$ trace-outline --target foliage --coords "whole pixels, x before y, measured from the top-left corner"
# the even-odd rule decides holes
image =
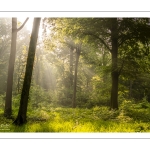
[[[11,41],[11,19],[9,18],[0,18],[0,86],[1,84],[0,89],[0,94],[4,94],[6,91],[5,92],[6,85],[7,73],[7,69],[9,58],[10,45]]]
[[[4,108],[4,105],[5,95],[0,95],[0,108]]]
[[[45,109],[49,109],[52,106],[56,106],[57,102],[57,96],[54,91],[47,91],[42,88],[38,86],[32,86],[31,88],[29,100],[29,105],[30,109],[35,108],[44,108],[45,106]]]
[[[141,101],[141,102],[137,104],[133,101],[124,101],[121,106],[121,108],[125,114],[126,115],[133,119],[135,121],[149,122],[150,120],[149,116],[150,108],[150,104],[145,100]]]
[[[22,126],[21,127],[12,125],[12,121],[9,119],[4,118],[2,114],[2,109],[0,112],[1,124],[6,125],[7,123],[7,128],[3,128],[3,132],[128,132],[126,133],[133,132],[149,132],[150,130],[149,121],[150,121],[148,116],[150,115],[150,104],[144,101],[139,104],[137,104],[133,102],[128,100],[129,101],[126,100],[121,106],[121,110],[116,111],[112,110],[111,109],[110,111],[108,107],[100,107],[96,106],[91,109],[75,108],[77,109],[68,108],[56,107],[58,108],[51,107],[48,109],[43,108],[45,107],[39,108],[37,108],[29,109],[28,114],[28,123]],[[2,131],[2,126],[0,130]]]
[[[3,112],[6,88],[7,70],[11,39],[11,20],[8,18],[0,18],[0,90],[0,113],[1,123],[5,124],[9,123],[10,127],[10,132],[91,132],[149,132],[150,100],[150,65],[149,44],[150,28],[147,24],[147,18],[117,18],[118,28],[117,27],[118,37],[118,55],[117,70],[119,77],[118,99],[119,105],[119,110],[115,111],[109,109],[110,105],[111,81],[112,53],[111,46],[111,18],[49,18],[45,19],[45,32],[42,38],[45,41],[40,41],[37,46],[32,79],[32,84],[30,90],[28,110],[28,123],[20,127],[16,127],[10,124],[13,122],[4,118],[2,114]],[[22,88],[29,43],[29,33],[25,28],[18,33],[17,46],[17,50],[13,83],[13,116],[16,118],[20,102],[20,95]],[[77,105],[77,109],[72,109],[72,96],[73,92],[72,83],[74,82],[73,77],[75,74],[75,64],[76,46],[78,43],[82,43],[82,45],[78,67],[78,73],[76,97]]]

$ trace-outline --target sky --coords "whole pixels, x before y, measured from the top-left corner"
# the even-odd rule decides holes
[[[25,25],[30,32],[32,29],[33,21],[33,17],[30,17]],[[23,23],[24,22],[26,18],[24,17],[19,17],[17,18],[19,22]]]
[[[25,25],[28,31],[29,30],[31,33],[32,31],[32,29],[34,17],[29,17],[29,18]],[[19,22],[23,23],[26,19],[28,17],[19,17],[17,18]],[[41,21],[39,32],[39,36],[43,35],[42,34],[42,23]]]

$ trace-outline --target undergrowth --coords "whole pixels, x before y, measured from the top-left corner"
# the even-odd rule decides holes
[[[115,111],[111,110],[110,111],[108,107],[99,107],[97,106],[90,109],[82,108],[75,108],[77,109],[69,108],[64,108],[58,107],[56,108],[52,107],[48,109],[44,108],[46,107],[34,109],[28,111],[28,120],[27,124],[24,125],[19,127],[12,124],[13,120],[10,120],[3,117],[3,112],[4,111],[0,110],[0,132],[129,132],[127,133],[136,132],[150,132],[150,104],[144,101],[138,104],[136,104],[131,101],[124,101],[121,105],[119,110]],[[14,112],[14,116],[18,113]]]

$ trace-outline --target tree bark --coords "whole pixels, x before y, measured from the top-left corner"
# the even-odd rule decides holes
[[[69,89],[70,87],[69,98],[72,99],[73,97],[73,47],[71,47],[70,50],[70,66],[69,70],[70,68],[69,72],[70,70],[69,74],[70,72],[69,77],[70,82]]]
[[[74,88],[73,92],[73,96],[72,107],[75,108],[76,108],[76,94],[77,80],[77,76],[78,66],[79,58],[81,50],[81,45],[77,45],[76,50],[76,56],[75,69],[74,82],[74,87],[72,88]]]
[[[12,114],[12,96],[13,80],[14,67],[15,61],[16,52],[16,48],[17,32],[19,31],[23,28],[28,19],[28,17],[19,29],[17,29],[17,18],[12,18],[12,30],[11,45],[10,56],[9,60],[8,73],[7,82],[6,97],[5,104],[4,115],[5,117],[10,118]]]
[[[41,18],[35,18],[33,24],[32,32],[29,46],[29,50],[28,55],[26,67],[25,76],[23,86],[21,97],[19,110],[18,115],[15,121],[14,120],[14,124],[19,125],[25,124],[27,122],[26,118],[28,102],[30,86],[31,85],[31,81],[33,69],[34,60],[35,56],[36,47],[38,35],[40,23]]]
[[[113,18],[111,19],[112,23],[111,34],[112,50],[111,52],[112,56],[112,69],[111,73],[112,81],[111,98],[111,109],[118,109],[118,79],[119,81],[118,66],[117,62],[118,56],[118,35],[117,31],[118,33],[117,28],[117,18]]]
[[[12,18],[12,30],[11,45],[10,56],[9,60],[8,73],[7,82],[6,97],[5,103],[4,116],[9,117],[11,117],[12,111],[12,95],[13,79],[14,67],[15,59],[16,51],[16,47],[17,31],[17,18]]]

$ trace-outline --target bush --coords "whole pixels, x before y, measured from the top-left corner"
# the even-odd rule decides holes
[[[149,122],[150,120],[150,104],[146,101],[145,100],[143,101],[142,102],[137,104],[132,101],[124,101],[121,106],[121,108],[124,112],[126,116],[128,116],[134,120],[136,121]]]
[[[0,95],[0,107],[3,108],[4,108],[5,99],[5,95]]]
[[[111,110],[107,107],[97,107],[97,106],[92,109],[93,110],[93,114],[94,116],[99,118],[100,119],[105,120],[109,120],[114,119],[119,115],[119,111],[115,110]]]
[[[55,95],[55,93],[51,91],[46,91],[42,88],[41,88],[38,86],[32,86],[30,91],[29,100],[29,107],[32,108],[32,107],[35,108],[39,108],[46,107],[46,108],[53,104],[55,104],[55,98],[56,100]]]

